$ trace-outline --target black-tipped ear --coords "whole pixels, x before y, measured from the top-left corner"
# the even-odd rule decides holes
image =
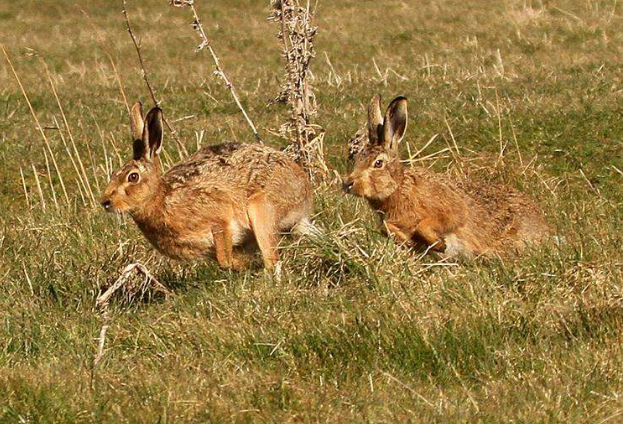
[[[381,95],[377,93],[371,100],[368,107],[368,120],[367,124],[368,128],[369,142],[372,144],[379,144],[381,140],[381,136],[383,125],[383,117],[381,113]]]
[[[146,158],[147,151],[147,147],[145,143],[142,139],[135,139],[133,142],[133,159],[136,160],[141,160]]]
[[[140,160],[144,158],[147,152],[146,145],[143,141],[144,121],[142,109],[142,105],[140,102],[136,102],[130,110],[130,123],[131,133],[133,140],[133,160]]]
[[[142,139],[144,144],[149,147],[149,151],[148,158],[151,159],[160,154],[163,136],[162,123],[162,110],[158,107],[153,107],[148,113],[146,117],[145,122]]]
[[[383,127],[383,147],[387,150],[393,152],[398,152],[398,146],[405,134],[406,130],[408,117],[407,114],[407,98],[400,96],[394,99],[389,105],[385,115]]]

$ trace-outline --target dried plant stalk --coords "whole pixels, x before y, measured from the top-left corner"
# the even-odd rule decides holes
[[[122,272],[119,278],[103,293],[96,298],[96,306],[103,308],[107,307],[111,298],[119,289],[130,281],[130,277],[134,274],[145,276],[145,279],[143,285],[134,285],[133,286],[130,291],[135,294],[138,293],[144,289],[144,285],[148,285],[157,292],[161,292],[167,295],[171,294],[171,291],[154,277],[145,266],[140,263],[134,263],[127,266]]]
[[[110,313],[108,309],[104,308],[101,315],[102,321],[102,327],[101,327],[98,339],[98,348],[92,364],[90,382],[91,380],[91,388],[94,389],[95,387],[95,381],[97,369],[99,364],[103,358],[107,331],[110,325]]]
[[[92,364],[91,375],[91,385],[93,389],[94,386],[97,368],[103,357],[106,339],[106,335],[111,323],[111,314],[108,306],[113,295],[125,286],[129,286],[130,297],[135,297],[150,288],[167,296],[173,293],[169,289],[158,281],[149,271],[145,266],[140,263],[134,263],[125,267],[121,274],[113,284],[103,293],[98,296],[95,303],[96,308],[99,308],[101,312],[102,324],[99,334],[97,351]],[[143,276],[144,280],[142,284],[133,283],[131,279],[134,274]]]
[[[272,10],[268,20],[279,24],[277,36],[282,42],[285,61],[285,74],[280,93],[271,103],[285,103],[290,107],[291,113],[289,120],[280,127],[279,132],[281,136],[289,140],[290,145],[288,149],[309,171],[313,177],[318,177],[322,179],[330,173],[324,161],[323,148],[324,131],[321,126],[312,123],[312,117],[316,114],[317,108],[316,100],[310,82],[310,60],[315,57],[314,40],[318,28],[312,24],[314,13],[310,8],[309,1],[305,6],[301,5],[299,0],[271,0],[271,6]]]
[[[45,148],[43,148],[44,157],[45,161],[46,169],[46,175],[50,189],[54,205],[57,210],[59,209],[56,193],[53,182],[47,153],[46,152]]]
[[[67,122],[65,114],[59,99],[57,91],[51,76],[46,62],[42,59],[41,61],[44,66],[45,71],[53,93],[58,105],[65,124],[67,129],[69,130],[69,126]],[[61,172],[59,168],[55,157],[52,151],[49,148],[50,153],[54,167],[58,176],[61,187],[63,191],[66,202],[69,206],[70,202],[69,197],[67,192]],[[62,133],[62,131],[59,126],[57,121],[55,127],[59,128],[59,132]]]
[[[47,65],[45,65],[46,70],[51,89],[60,111],[63,122],[73,149],[73,154],[76,158],[75,161],[81,166],[75,170],[84,185],[85,191],[91,202],[92,206],[97,206],[98,202],[96,196],[93,191],[90,181],[74,140],[73,135],[59,97],[54,83],[47,69]],[[61,139],[66,146],[67,147],[66,141],[64,137],[63,132],[56,119],[56,117],[53,117],[56,127],[58,128]],[[73,163],[72,153],[68,150],[70,157]],[[88,149],[88,144],[86,144],[86,145]]]
[[[171,0],[171,4],[176,7],[190,7],[193,17],[193,28],[197,33],[201,41],[197,48],[197,52],[206,49],[210,54],[215,65],[215,69],[214,73],[222,80],[226,87],[230,92],[237,106],[243,115],[246,121],[250,127],[257,141],[262,142],[254,123],[248,115],[242,104],[235,88],[221,66],[219,58],[211,44],[203,27],[200,20],[193,0]]]
[[[25,180],[22,167],[20,165],[20,173],[22,185],[27,206],[27,207],[30,211],[30,203],[29,196]]]
[[[122,0],[122,12],[124,16],[127,30],[133,42],[137,55],[142,75],[154,104],[160,107],[160,101],[156,98],[154,90],[149,80],[141,52],[141,45],[134,33],[131,26],[127,11],[126,0]],[[178,153],[181,158],[188,156],[188,152],[184,145],[179,139],[177,131],[172,127],[167,119],[163,115],[163,121],[174,139],[178,148]]]
[[[84,205],[85,206],[87,205],[84,192],[88,195],[88,191],[87,186],[83,179],[82,175],[78,166],[69,147],[68,143],[61,129],[57,119],[54,115],[53,118],[56,127],[59,128],[59,133],[60,137],[65,149],[66,153],[70,159],[77,177],[76,181],[78,189]]]

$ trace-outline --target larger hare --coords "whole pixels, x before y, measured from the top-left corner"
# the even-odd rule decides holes
[[[128,213],[146,237],[161,253],[176,259],[191,259],[213,254],[221,267],[241,268],[245,263],[244,256],[233,248],[255,241],[261,251],[266,268],[272,268],[278,259],[277,247],[279,232],[288,231],[299,224],[307,224],[313,207],[312,189],[306,172],[284,153],[263,145],[230,143],[204,148],[163,174],[160,156],[163,134],[161,109],[154,108],[143,118],[141,104],[136,102],[131,111],[131,129],[134,142],[132,159],[114,172],[101,200],[102,206],[108,211]]]
[[[411,246],[419,246],[450,255],[459,254],[470,257],[477,255],[492,256],[519,249],[528,244],[542,241],[549,233],[550,229],[537,205],[528,197],[505,185],[484,185],[468,180],[461,182],[452,181],[447,176],[417,167],[406,168],[401,164],[398,147],[405,133],[407,125],[407,100],[403,97],[397,97],[391,102],[383,117],[380,110],[381,96],[375,96],[370,103],[368,111],[368,137],[363,146],[352,147],[350,154],[354,156],[355,161],[353,170],[345,180],[344,187],[346,192],[366,198],[371,206],[379,213],[386,232],[392,234],[399,243]]]

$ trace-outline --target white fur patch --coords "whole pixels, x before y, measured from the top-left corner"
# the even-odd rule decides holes
[[[450,234],[445,237],[446,250],[444,254],[448,257],[459,256],[470,256],[470,252],[466,248],[462,240],[454,234]]]
[[[204,240],[208,245],[211,249],[214,245],[214,240],[212,232],[208,232],[205,236]]]
[[[238,246],[242,244],[248,237],[250,232],[250,229],[244,227],[237,221],[234,220],[230,222],[230,228],[232,232],[232,242],[234,246]]]
[[[293,233],[305,236],[318,236],[322,235],[322,230],[313,223],[312,223],[308,217],[305,217],[295,224],[295,225],[292,229]]]
[[[305,209],[302,207],[291,210],[286,216],[282,218],[278,224],[278,230],[283,232],[287,232],[293,230],[293,227],[300,225],[303,220],[307,220],[309,223],[309,220],[306,215]]]

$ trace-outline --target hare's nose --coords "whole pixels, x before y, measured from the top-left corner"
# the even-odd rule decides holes
[[[111,201],[108,199],[104,199],[100,202],[103,208],[108,211],[111,207]]]
[[[350,180],[346,180],[343,184],[343,190],[345,193],[349,193],[354,184],[354,181]]]

